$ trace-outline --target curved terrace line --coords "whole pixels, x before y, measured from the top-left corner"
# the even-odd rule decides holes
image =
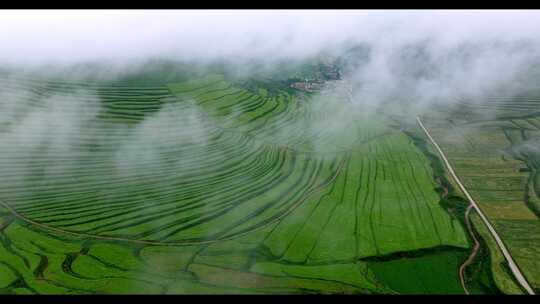
[[[120,237],[106,236],[102,236],[91,234],[80,233],[49,226],[30,219],[19,213],[12,207],[3,200],[0,200],[0,205],[4,207],[16,217],[21,220],[38,228],[54,232],[66,234],[78,237],[104,240],[111,241],[118,241],[149,245],[159,245],[170,246],[211,244],[217,242],[231,240],[245,235],[261,229],[281,219],[289,214],[307,199],[311,195],[321,190],[333,182],[339,175],[346,161],[342,160],[334,175],[325,182],[316,186],[309,191],[294,204],[289,207],[283,214],[261,225],[256,227],[251,230],[229,236],[211,240],[193,241],[178,241],[166,242],[146,240],[139,240]]]

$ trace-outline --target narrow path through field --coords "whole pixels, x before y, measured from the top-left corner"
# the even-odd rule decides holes
[[[500,237],[480,208],[476,202],[468,192],[457,176],[445,155],[439,146],[427,130],[418,116],[416,118],[418,123],[437,150],[444,162],[449,172],[469,201],[472,207],[477,212],[495,240],[497,245],[503,254],[513,274],[521,286],[526,290],[528,294],[534,295],[535,293],[520,270]]]

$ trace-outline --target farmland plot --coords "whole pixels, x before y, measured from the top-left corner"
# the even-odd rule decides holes
[[[538,109],[539,101],[534,98],[516,97],[512,98],[494,97],[482,103],[463,103],[461,108],[450,116],[441,114],[443,118],[433,121],[428,125],[467,188],[498,231],[518,265],[534,289],[540,288],[538,277],[538,253],[536,249],[539,245],[536,231],[540,228],[538,190],[538,152],[537,147],[540,130]],[[512,282],[505,282],[499,278],[498,280],[502,290],[507,290],[513,293],[515,289]],[[506,276],[498,265],[493,267],[497,276],[502,277]],[[463,110],[468,115],[461,115]],[[486,116],[486,111],[492,114]]]

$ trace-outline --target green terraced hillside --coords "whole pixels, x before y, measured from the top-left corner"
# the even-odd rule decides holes
[[[347,100],[331,91],[315,96],[284,90],[272,95],[245,89],[217,74],[186,81],[151,85],[74,83],[23,78],[1,78],[0,85],[2,112],[0,130],[0,292],[24,294],[163,293],[464,293],[458,274],[459,265],[467,258],[471,248],[466,231],[458,218],[443,207],[433,162],[403,129],[418,131],[417,126],[407,126],[384,112],[351,107]]]

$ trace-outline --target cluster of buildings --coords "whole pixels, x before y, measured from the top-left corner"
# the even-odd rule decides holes
[[[341,79],[339,69],[333,65],[329,63],[322,63],[319,67],[319,79],[313,79],[301,81],[290,84],[290,87],[300,90],[308,92],[312,92],[317,91],[322,89],[326,81],[338,80]]]
[[[307,79],[303,82],[295,82],[290,85],[290,87],[300,90],[308,92],[313,92],[322,89],[323,85],[324,85],[324,81],[320,80],[307,80]]]

